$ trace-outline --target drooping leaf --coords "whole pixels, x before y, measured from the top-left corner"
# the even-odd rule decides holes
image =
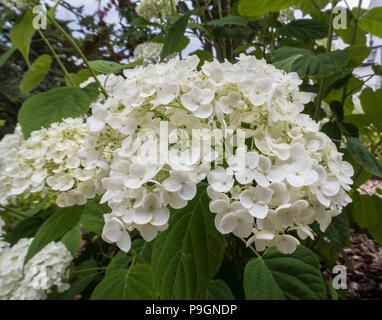
[[[152,262],[154,277],[162,299],[202,299],[206,294],[209,283],[218,270],[222,260],[225,246],[225,237],[217,231],[214,222],[214,216],[209,210],[209,199],[204,186],[200,186],[194,199],[190,201],[186,207],[179,210],[175,210],[171,213],[168,230],[159,234],[154,243],[152,257]]]
[[[78,249],[80,245],[82,237],[82,234],[78,226],[75,226],[65,234],[61,240],[65,245],[71,254],[74,256]]]
[[[382,199],[377,196],[361,195],[357,193],[353,197],[353,201],[348,207],[349,211],[353,218],[361,228],[367,229],[369,233],[378,244],[382,246],[382,214],[381,210],[382,206]]]
[[[359,23],[359,27],[365,31],[371,33],[371,34],[376,36],[382,38],[382,7],[380,6],[379,6],[374,8],[369,11],[360,19]]]
[[[302,77],[309,75],[314,77],[325,76],[342,69],[346,64],[349,57],[349,51],[345,50],[336,50],[331,52],[315,55],[310,51],[302,48],[286,47],[281,47],[275,51],[272,60],[272,64],[279,68],[284,68],[284,70],[288,72],[293,71],[298,73]]]
[[[227,284],[222,280],[218,279],[216,280],[211,281],[210,285],[208,289],[206,300],[236,300]]]
[[[366,115],[378,130],[382,132],[382,89],[374,91],[368,87],[362,91],[360,98],[362,108]]]
[[[329,28],[327,23],[323,21],[315,19],[298,19],[292,21],[285,26],[280,29],[280,33],[289,37],[292,37],[306,42],[317,39],[321,39],[327,37],[328,32],[328,28]]]
[[[27,254],[25,258],[25,263],[49,243],[58,239],[64,235],[67,231],[77,224],[81,217],[83,211],[83,207],[76,206],[60,209],[49,217],[40,227],[35,236],[28,250]]]
[[[258,0],[240,0],[238,8],[240,15],[247,16],[265,15],[271,12],[278,12],[283,9],[299,4],[303,2],[303,0],[274,0],[270,1]]]
[[[367,171],[375,175],[382,177],[382,165],[375,157],[362,143],[359,139],[352,137],[348,137],[347,141],[348,145],[347,149],[354,160],[359,164]]]
[[[0,57],[0,68],[4,65],[11,56],[16,49],[17,49],[16,46],[13,45],[13,46],[6,50]]]
[[[35,32],[35,28],[32,26],[33,18],[34,20],[34,15],[31,9],[28,9],[24,11],[22,16],[18,19],[13,27],[10,32],[10,38],[14,46],[20,51],[29,66],[29,54],[31,41],[33,36]]]
[[[179,44],[183,37],[188,24],[189,16],[190,15],[185,15],[181,17],[170,27],[166,38],[160,56],[161,60],[174,53],[178,50]]]
[[[93,61],[89,61],[89,64],[91,68],[100,73],[106,73],[104,74],[114,73],[124,69],[133,68],[137,66],[142,64],[142,61],[140,60],[135,61],[126,65],[122,65],[112,61],[100,60],[95,60]]]
[[[17,223],[16,227],[15,228],[12,232],[9,241],[11,245],[15,244],[16,242],[22,238],[30,238],[34,236],[38,230],[43,221],[41,218],[34,217],[30,218],[24,219]]]
[[[29,68],[27,72],[22,80],[20,84],[20,90],[23,94],[27,94],[38,86],[38,84],[44,80],[46,74],[49,70],[52,62],[52,59],[49,55],[45,54],[38,57]]]
[[[326,290],[324,281],[319,268],[319,262],[316,256],[308,249],[300,245],[293,254],[287,255],[282,254],[275,248],[270,248],[266,250],[262,257],[250,260],[246,266],[244,274],[244,287],[247,299],[270,300],[282,300],[303,299],[314,300],[326,298]]]
[[[350,239],[350,230],[349,221],[348,217],[347,210],[343,210],[339,215],[333,218],[330,224],[324,234],[327,238],[334,242],[337,248],[342,248],[351,246]]]
[[[246,18],[241,16],[226,16],[222,18],[210,21],[206,24],[210,25],[219,26],[232,25],[247,26],[248,22]]]
[[[158,298],[154,285],[151,267],[145,264],[136,264],[130,269],[120,269],[114,270],[107,274],[94,290],[91,296],[91,300],[153,300]]]
[[[51,123],[60,121],[69,117],[77,117],[88,112],[90,104],[98,98],[98,90],[95,83],[91,83],[86,88],[72,87],[65,87],[55,88],[43,93],[39,93],[26,100],[23,104],[18,114],[18,120],[21,125],[24,136],[27,139],[32,131],[49,127]]]

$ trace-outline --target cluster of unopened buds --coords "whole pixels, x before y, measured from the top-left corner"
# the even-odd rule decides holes
[[[9,178],[9,197],[17,192],[31,192],[46,188],[58,191],[57,202],[61,207],[85,203],[87,199],[100,195],[100,202],[109,204],[112,213],[106,214],[102,238],[109,243],[116,243],[123,251],[128,251],[131,245],[130,232],[136,229],[147,242],[153,240],[159,232],[167,228],[171,210],[185,207],[197,194],[197,187],[201,181],[208,181],[207,193],[211,199],[209,206],[215,217],[216,228],[223,234],[233,233],[260,251],[274,246],[283,253],[293,253],[300,239],[315,238],[310,226],[317,220],[323,232],[332,220],[351,200],[347,193],[352,182],[353,167],[345,161],[330,138],[320,131],[320,125],[302,112],[311,98],[309,94],[300,92],[299,86],[302,82],[294,72],[288,74],[252,56],[241,55],[235,64],[215,61],[207,62],[198,70],[199,59],[193,55],[182,61],[173,59],[166,63],[144,66],[124,71],[122,76],[110,75],[105,79],[108,98],[102,97],[92,105],[92,114],[85,120],[71,119],[33,133],[29,139],[22,143],[14,164],[6,164],[4,168],[18,166]],[[67,126],[76,128],[58,144],[57,138]],[[22,185],[28,184],[27,190],[18,190],[16,180],[24,179]],[[28,174],[23,172],[25,163],[28,167]],[[43,137],[52,135],[54,142]]]
[[[136,13],[140,16],[149,21],[160,21],[164,19],[168,16],[173,15],[176,11],[176,7],[178,0],[140,0],[136,8]]]

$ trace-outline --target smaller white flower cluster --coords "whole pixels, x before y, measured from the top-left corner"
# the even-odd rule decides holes
[[[69,267],[73,259],[71,254],[63,243],[59,242],[51,242],[33,257],[24,265],[24,260],[33,239],[22,238],[16,244],[11,247],[9,246],[0,252],[0,300],[37,300],[46,299],[47,295],[51,292],[52,288],[56,286],[58,292],[63,292],[69,288],[69,284],[66,282],[69,276]]]
[[[134,56],[136,60],[142,60],[146,64],[152,63],[156,63],[160,62],[160,54],[162,50],[163,46],[163,43],[151,42],[146,42],[138,45],[136,47],[134,51]]]
[[[21,125],[17,124],[14,133],[5,135],[0,141],[0,205],[8,205],[9,201],[13,201],[15,197],[10,197],[7,191],[9,190],[11,184],[11,180],[9,176],[4,173],[6,165],[16,157],[17,151],[24,139],[21,129]]]
[[[136,13],[140,16],[149,21],[156,21],[164,18],[173,14],[176,10],[176,5],[178,0],[141,0],[136,8]]]
[[[103,174],[102,169],[97,170],[78,157],[77,153],[87,133],[87,125],[81,118],[73,119],[69,118],[60,123],[54,123],[47,129],[33,131],[28,139],[23,141],[16,147],[16,141],[14,144],[16,148],[4,147],[7,156],[0,160],[0,180],[1,184],[0,191],[0,202],[6,204],[8,200],[20,195],[26,197],[32,193],[52,193],[58,205],[62,207],[85,204],[87,199],[94,198],[97,193],[102,193],[103,189],[97,178]],[[12,136],[18,136],[17,132]]]
[[[294,11],[293,7],[291,8],[284,9],[280,11],[279,16],[277,20],[281,23],[286,23],[291,21],[295,19],[294,16]]]

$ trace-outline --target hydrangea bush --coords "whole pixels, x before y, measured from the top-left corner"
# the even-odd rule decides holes
[[[346,67],[338,61],[349,58],[349,51],[331,52],[329,42],[327,52],[315,55],[316,43],[301,36],[300,22],[295,25],[293,8],[265,6],[255,14],[265,15],[277,11],[269,28],[287,40],[297,38],[312,46],[315,65],[309,65],[304,49],[279,45],[275,38],[270,45],[260,36],[248,15],[255,1],[240,0],[234,14],[223,16],[224,11],[218,3],[205,3],[191,11],[183,1],[141,1],[134,8],[141,22],[154,30],[162,23],[163,37],[137,45],[134,52],[135,62],[125,65],[100,60],[88,62],[82,52],[78,52],[92,76],[71,86],[37,94],[25,101],[18,115],[19,122],[13,134],[6,135],[0,142],[0,211],[6,219],[0,221],[0,299],[19,299],[73,298],[92,286],[91,299],[133,299],[138,289],[143,299],[202,299],[211,295],[215,287],[222,289],[226,298],[275,299],[281,298],[261,291],[262,286],[272,286],[286,298],[325,299],[328,295],[316,255],[329,265],[334,262],[322,253],[328,248],[339,253],[348,242],[349,211],[362,201],[352,189],[353,179],[357,187],[363,170],[378,175],[382,170],[381,165],[353,134],[354,128],[344,121],[346,92],[344,101],[332,101],[328,87],[334,72],[343,73]],[[203,24],[210,50],[199,50],[183,58],[185,30],[197,30]],[[237,270],[243,273],[243,292],[234,292],[216,274],[222,275],[225,261],[235,261]],[[280,281],[269,282],[270,275],[281,270],[289,270],[296,280],[289,288],[282,279],[290,277],[286,271],[279,272]],[[249,33],[235,45],[236,39],[228,43],[225,38],[252,28],[251,42]],[[262,54],[249,50],[254,40],[265,41]],[[215,8],[219,18],[206,20],[205,12]],[[96,272],[84,281],[79,272]],[[277,264],[260,264],[277,257]],[[141,290],[129,277],[139,279]],[[51,23],[61,29],[53,17],[49,16]],[[367,99],[361,96],[362,109]],[[77,281],[82,284],[71,287]]]

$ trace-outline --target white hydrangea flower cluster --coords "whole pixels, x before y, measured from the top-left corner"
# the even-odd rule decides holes
[[[134,56],[136,60],[142,60],[146,64],[152,63],[154,64],[160,62],[160,54],[162,50],[163,46],[163,43],[151,42],[146,42],[138,45],[136,47],[134,51]]]
[[[277,19],[280,23],[286,23],[291,21],[295,19],[294,16],[294,8],[292,7],[290,8],[288,8],[281,10]]]
[[[198,58],[194,55],[183,61],[172,60],[168,62],[124,71],[124,77],[111,76],[113,87],[107,100],[93,103],[92,116],[88,118],[89,133],[79,154],[81,158],[91,163],[101,163],[110,167],[110,174],[101,180],[105,190],[101,202],[108,202],[112,212],[106,216],[102,239],[111,243],[115,242],[123,250],[128,251],[130,247],[129,231],[138,230],[146,241],[152,240],[158,232],[167,228],[170,207],[177,209],[185,206],[196,195],[196,185],[207,176],[211,211],[216,213],[215,225],[222,234],[232,233],[241,238],[248,238],[248,244],[254,243],[258,251],[274,245],[283,253],[292,253],[299,242],[290,232],[296,232],[299,238],[314,237],[309,225],[316,221],[324,231],[334,216],[351,200],[347,194],[353,173],[351,165],[344,161],[329,137],[319,131],[319,124],[301,112],[311,96],[298,90],[302,82],[295,73],[286,74],[265,62],[250,56],[241,55],[237,63],[205,62],[201,70],[197,72]],[[225,157],[225,162],[211,170],[213,162],[219,158],[220,145],[215,144],[212,149],[190,144],[189,137],[193,130],[199,129],[199,139],[212,142],[216,128],[222,129],[222,136],[236,147],[234,155]],[[239,145],[239,134],[228,135],[229,130],[245,130],[245,145]],[[168,122],[168,144],[161,139],[163,120]],[[240,166],[240,158],[243,153],[245,164]]]
[[[69,285],[66,281],[69,275],[69,267],[73,259],[72,256],[63,243],[59,242],[51,242],[33,257],[24,265],[24,260],[30,245],[34,239],[21,238],[13,247],[8,247],[0,253],[0,300],[37,300],[46,299],[48,293],[50,293],[52,288],[56,286],[58,292],[62,292],[68,289]]]
[[[14,133],[5,135],[0,141],[0,205],[4,206],[8,205],[9,201],[13,201],[15,197],[9,197],[8,193],[7,191],[11,189],[11,180],[9,176],[4,173],[6,169],[6,164],[15,159],[18,149],[24,139],[21,129],[21,125],[17,124]]]
[[[104,190],[99,180],[105,173],[99,168],[92,167],[78,157],[77,153],[87,135],[87,125],[82,118],[73,119],[69,118],[60,123],[54,123],[47,129],[43,129],[32,132],[30,137],[21,143],[11,158],[9,155],[2,160],[0,178],[1,183],[0,198],[4,202],[13,197],[20,195],[26,197],[30,194],[39,192],[46,193],[53,193],[58,206],[62,207],[85,204],[88,198],[94,198],[97,193],[101,194]]]
[[[176,11],[177,0],[140,0],[136,8],[136,13],[140,16],[149,21],[157,21],[163,19],[167,16],[173,15]]]

